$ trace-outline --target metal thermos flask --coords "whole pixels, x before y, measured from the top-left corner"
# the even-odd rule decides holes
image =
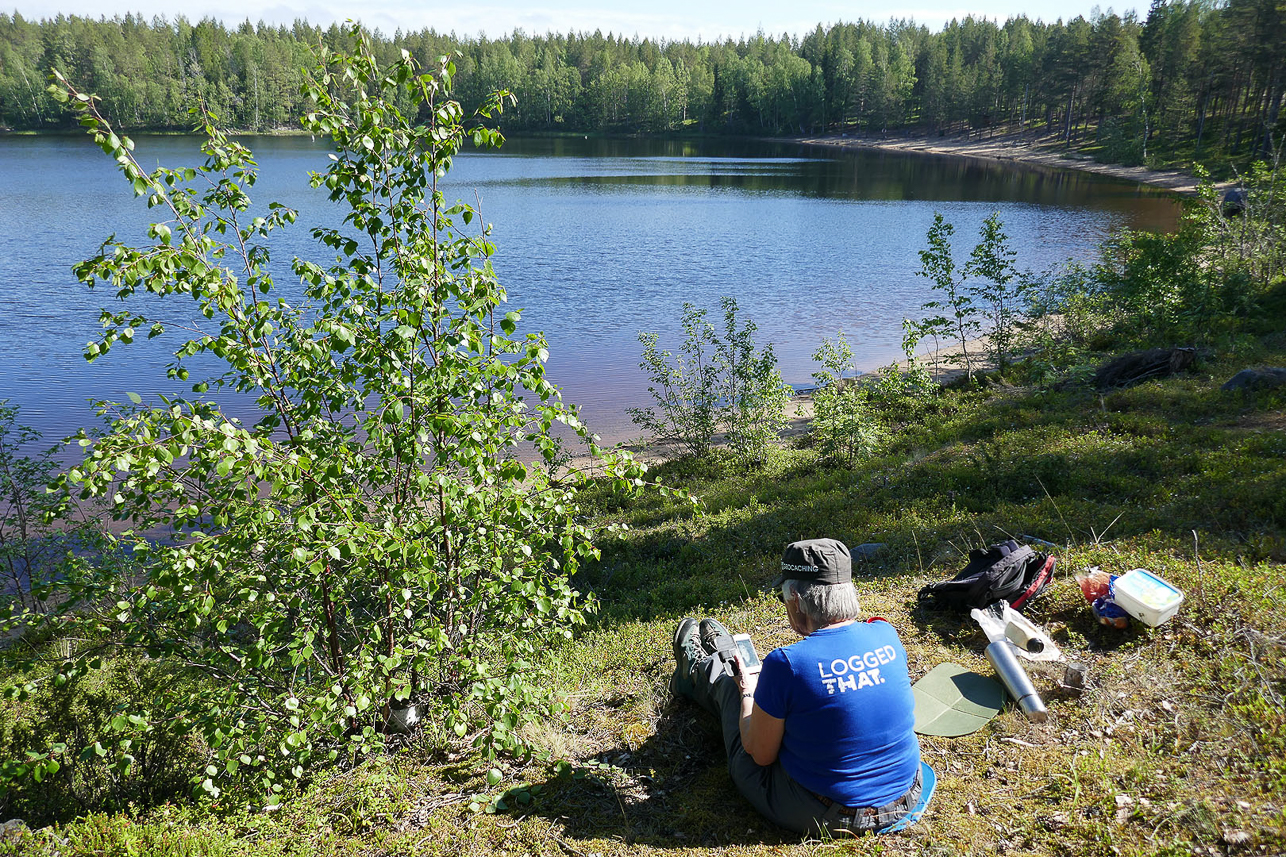
[[[985,653],[1002,682],[1021,708],[1029,720],[1036,722],[1044,722],[1047,718],[1047,711],[1040,697],[1025,671],[1015,656],[1007,641],[1003,640],[991,644],[986,648]]]

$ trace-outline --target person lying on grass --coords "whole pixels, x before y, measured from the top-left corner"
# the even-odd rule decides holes
[[[674,637],[676,667],[671,688],[720,718],[733,783],[760,813],[780,826],[801,833],[856,834],[891,827],[917,804],[921,790],[920,750],[913,728],[913,701],[905,651],[894,628],[880,617],[858,622],[859,604],[851,579],[851,557],[847,546],[831,538],[793,542],[784,549],[781,574],[772,585],[779,590],[791,627],[804,639],[768,653],[759,673],[745,669],[731,633],[717,620],[684,618]]]

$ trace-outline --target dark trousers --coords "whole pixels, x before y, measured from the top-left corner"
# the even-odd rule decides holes
[[[739,792],[765,817],[779,826],[796,832],[816,835],[824,831],[832,835],[854,834],[877,829],[893,822],[843,814],[844,808],[838,804],[826,805],[821,799],[794,781],[783,768],[779,760],[767,766],[759,766],[742,746],[740,731],[741,698],[739,685],[733,676],[729,657],[726,662],[722,653],[717,653],[694,668],[694,701],[720,719],[728,761],[729,774]]]

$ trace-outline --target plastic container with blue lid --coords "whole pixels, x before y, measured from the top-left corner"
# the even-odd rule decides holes
[[[1146,569],[1136,568],[1117,578],[1112,585],[1112,593],[1116,604],[1132,616],[1147,625],[1156,627],[1169,620],[1178,610],[1184,599],[1184,594],[1173,585]]]

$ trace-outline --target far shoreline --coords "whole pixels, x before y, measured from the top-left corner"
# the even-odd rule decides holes
[[[517,138],[619,138],[756,140],[773,143],[789,143],[828,148],[852,149],[969,158],[996,163],[1008,163],[1085,172],[1137,183],[1187,196],[1196,196],[1198,185],[1196,177],[1180,170],[1156,170],[1143,167],[1097,162],[1091,156],[1060,148],[1059,135],[1036,135],[1029,132],[998,134],[985,137],[969,135],[942,135],[905,131],[882,133],[865,132],[811,136],[775,137],[707,134],[671,134],[649,135],[594,132],[536,131],[512,134]],[[35,129],[0,128],[0,138],[61,138],[85,136],[85,132],[79,128]],[[290,137],[313,136],[301,128],[279,127],[268,129],[226,129],[227,135],[235,137]],[[134,136],[181,137],[201,135],[198,130],[158,129],[124,129],[124,133]],[[1212,183],[1219,191],[1234,186],[1235,180]]]
[[[1177,170],[1155,170],[1140,166],[1100,163],[1074,151],[1060,151],[1057,135],[1038,136],[1030,133],[997,134],[989,137],[892,132],[883,134],[867,133],[794,137],[794,142],[812,146],[946,156],[1080,171],[1134,182],[1188,196],[1196,196],[1199,182],[1193,175]],[[1235,182],[1215,182],[1214,187],[1221,189],[1232,186]]]

